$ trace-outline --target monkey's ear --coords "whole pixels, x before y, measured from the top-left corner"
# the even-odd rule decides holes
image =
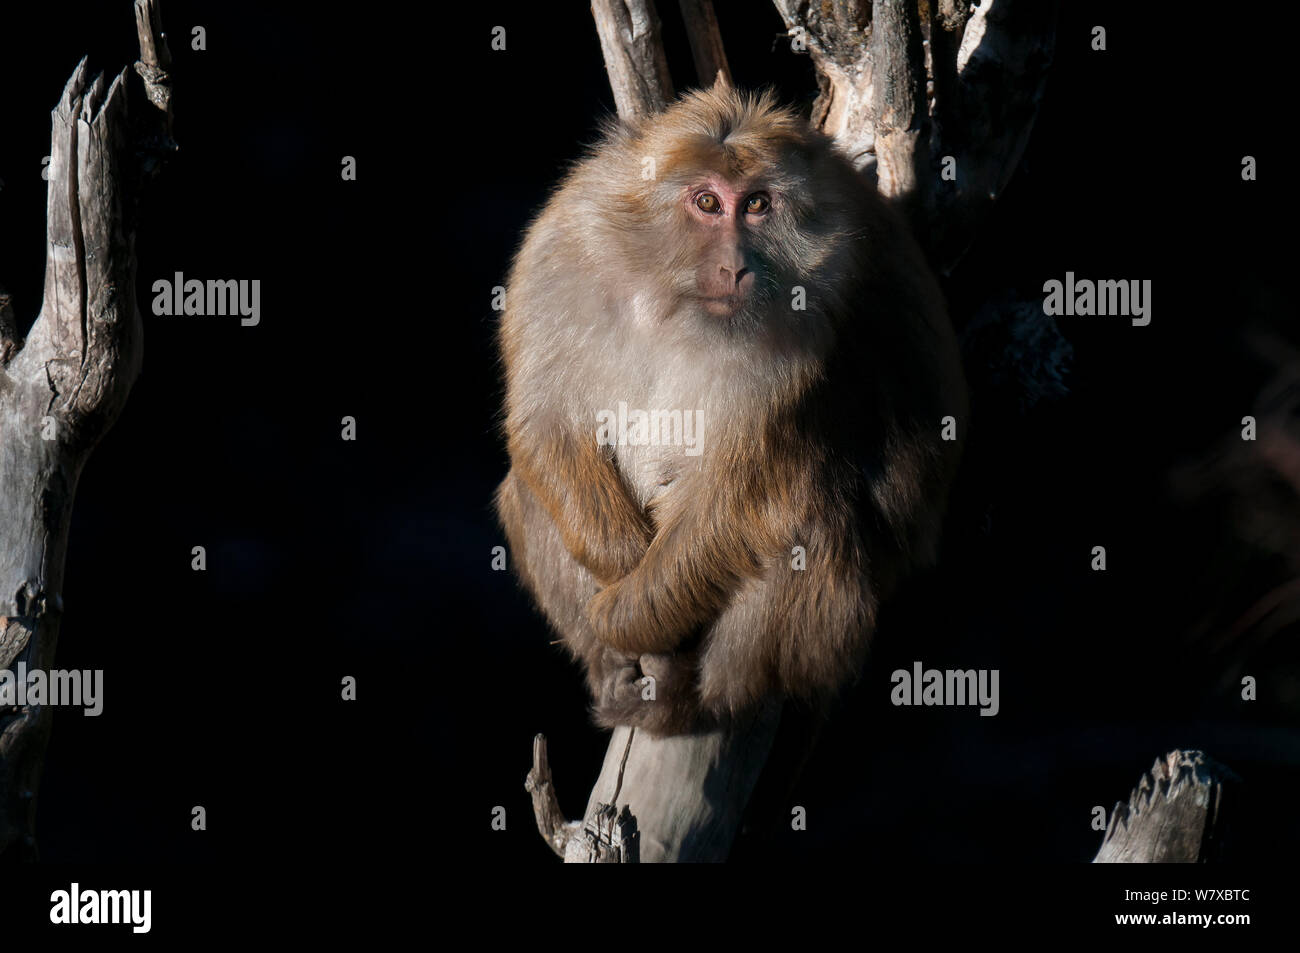
[[[712,89],[712,91],[719,92],[729,91],[735,89],[725,67],[718,69]]]

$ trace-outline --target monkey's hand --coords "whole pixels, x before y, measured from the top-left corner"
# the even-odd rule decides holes
[[[663,653],[675,649],[684,638],[714,621],[744,577],[756,574],[761,565],[745,539],[737,533],[726,535],[698,528],[700,521],[678,514],[667,520],[650,544],[644,557],[630,573],[598,592],[587,604],[587,616],[598,639],[627,653]]]
[[[611,649],[606,649],[604,658],[589,670],[594,700],[593,714],[600,725],[609,728],[624,725],[640,728],[655,734],[674,734],[707,729],[713,725],[712,719],[701,709],[696,685],[698,653],[692,650],[677,653],[628,656]]]

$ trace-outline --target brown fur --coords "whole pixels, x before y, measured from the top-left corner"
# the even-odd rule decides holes
[[[586,663],[598,720],[669,733],[699,729],[775,695],[825,701],[860,672],[879,604],[903,574],[932,560],[960,444],[940,439],[941,418],[952,415],[965,426],[966,394],[953,335],[935,282],[906,229],[827,140],[773,101],[717,87],[690,95],[639,127],[616,127],[566,178],[526,235],[509,278],[499,341],[506,373],[506,430],[512,469],[498,491],[497,505],[520,576],[570,650]],[[620,401],[634,408],[701,409],[704,429],[698,457],[672,446],[599,445],[595,415]],[[715,192],[726,214],[704,214],[696,196]],[[750,214],[747,197],[770,196],[768,211]],[[641,675],[655,676],[655,700],[642,699]],[[806,310],[791,308],[794,286],[806,291]],[[806,569],[791,568],[795,546],[806,549]],[[735,290],[724,303],[710,303],[718,288]],[[655,159],[655,177],[642,178],[645,157]]]

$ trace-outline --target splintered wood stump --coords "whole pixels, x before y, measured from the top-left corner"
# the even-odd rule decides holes
[[[614,730],[600,776],[592,789],[586,813],[589,822],[604,805],[631,812],[638,824],[641,862],[724,862],[739,829],[742,815],[772,747],[780,717],[780,706],[766,708],[744,724],[704,734],[658,738],[623,726]]]
[[[624,726],[614,729],[601,773],[592,790],[582,823],[565,820],[554,792],[544,735],[534,739],[534,763],[525,785],[532,797],[538,829],[553,851],[568,863],[715,862],[725,861],[737,834],[745,809],[769,755],[781,718],[781,706],[769,705],[745,721],[722,730],[700,734],[657,738]]]
[[[1093,863],[1195,863],[1222,860],[1225,830],[1224,815],[1224,796],[1239,780],[1235,774],[1198,751],[1176,750],[1155,761],[1150,771],[1142,775],[1127,804],[1116,803],[1103,842]],[[1227,805],[1231,809],[1230,792]]]

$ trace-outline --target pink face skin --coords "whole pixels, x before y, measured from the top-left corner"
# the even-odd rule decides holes
[[[723,179],[715,178],[689,191],[685,199],[688,216],[697,236],[700,255],[696,276],[697,292],[706,312],[714,317],[731,317],[738,313],[753,294],[756,282],[753,257],[749,247],[749,236],[754,229],[761,227],[772,206],[768,193],[762,190],[735,186]]]

